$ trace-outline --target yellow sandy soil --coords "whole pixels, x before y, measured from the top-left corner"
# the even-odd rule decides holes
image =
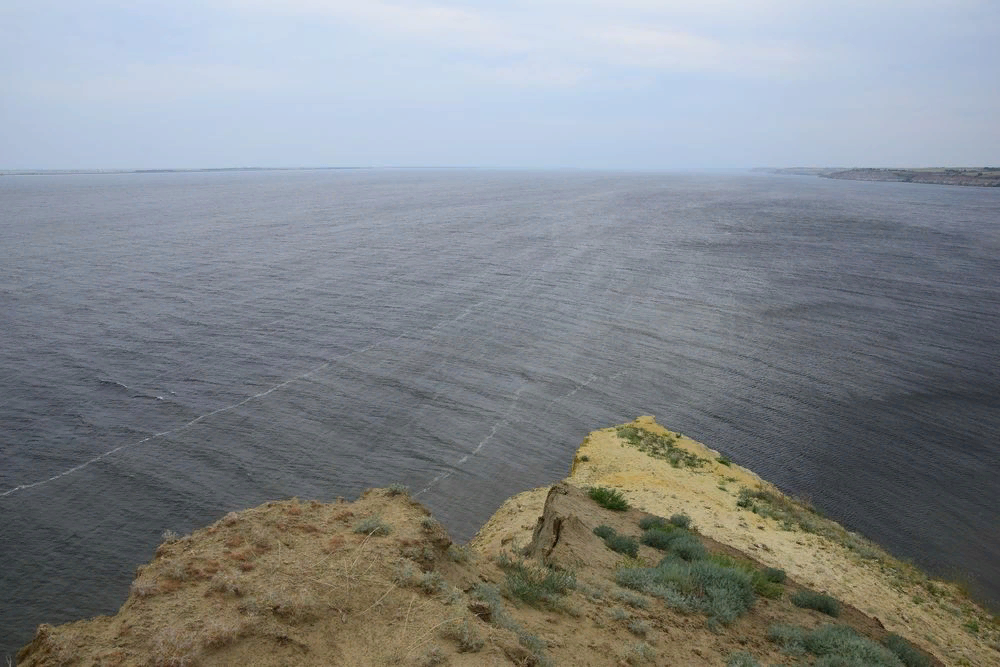
[[[941,594],[933,597],[916,579],[927,580],[913,569],[883,553],[877,560],[864,560],[838,542],[798,530],[783,530],[777,521],[737,508],[736,501],[740,486],[774,489],[749,470],[733,464],[727,466],[717,463],[719,453],[689,438],[680,436],[677,445],[711,462],[699,469],[673,467],[666,461],[650,457],[618,438],[615,427],[592,432],[580,446],[566,482],[579,486],[606,486],[620,489],[634,507],[663,517],[680,512],[688,514],[702,534],[749,554],[766,565],[781,568],[797,581],[840,599],[879,619],[888,630],[898,633],[954,665],[1000,665],[1000,659],[992,617],[950,584],[933,582]],[[470,545],[483,553],[494,553],[503,546],[528,544],[537,517],[541,514],[547,488],[524,492],[509,499],[482,528]],[[651,417],[640,417],[631,424],[659,434],[671,434]],[[977,620],[981,629],[976,634],[962,624]]]

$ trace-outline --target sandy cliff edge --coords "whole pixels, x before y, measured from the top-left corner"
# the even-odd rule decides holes
[[[230,514],[210,526],[160,545],[152,562],[139,568],[128,599],[117,614],[54,627],[43,625],[17,658],[22,665],[596,665],[663,664],[721,665],[744,650],[764,664],[802,664],[768,638],[768,629],[778,622],[815,630],[834,619],[790,604],[792,592],[811,589],[840,599],[845,610],[837,620],[877,642],[896,632],[927,653],[928,664],[1000,665],[998,622],[953,585],[934,580],[818,514],[702,444],[661,427],[652,417],[640,417],[631,424],[593,431],[578,448],[568,477],[560,484],[522,492],[507,500],[464,548],[452,543],[443,527],[401,489],[372,489],[352,503],[281,501]],[[740,560],[749,568],[782,568],[789,576],[777,598],[758,598],[748,612],[721,627],[698,613],[676,611],[656,598],[635,594],[616,585],[618,569],[653,564],[664,554],[643,543],[632,561],[610,550],[592,531],[600,524],[626,535],[638,535],[637,521],[650,515],[666,516],[688,514],[710,553]],[[531,602],[511,594],[512,580],[564,570],[575,573],[575,584]],[[618,513],[599,507],[585,493],[590,486],[617,488],[633,507]]]

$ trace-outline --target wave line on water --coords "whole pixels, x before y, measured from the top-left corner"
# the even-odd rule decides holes
[[[331,360],[325,362],[303,373],[276,384],[265,390],[247,397],[240,401],[203,414],[177,427],[148,436],[135,442],[120,445],[50,477],[29,483],[21,484],[0,492],[0,498],[8,497],[15,493],[44,485],[80,471],[120,451],[140,445],[153,439],[182,432],[210,417],[234,410],[254,400],[265,397],[293,383],[310,377],[330,367],[335,362],[342,362],[356,355],[365,353],[385,344],[399,340],[410,335],[405,332],[394,336],[385,338]],[[422,337],[433,334],[442,328],[460,321],[485,304],[506,297],[516,285],[512,285],[495,295],[476,302],[463,309],[457,316],[441,322],[422,333]],[[521,284],[528,280],[536,271],[522,278]],[[127,388],[123,383],[114,382]]]
[[[509,422],[509,416],[527,385],[523,385],[514,393],[514,399],[502,417],[494,423],[489,434],[470,452],[465,454],[458,459],[454,465],[455,468],[463,465],[473,456],[477,455],[482,449],[496,434],[500,427],[512,423],[517,424],[523,420]],[[629,372],[628,368],[605,377],[592,374],[582,383],[574,383],[576,386],[566,394],[553,398],[546,404],[543,416],[548,414],[556,403],[571,397],[598,380],[609,382],[616,380]],[[437,484],[450,476],[454,473],[454,469],[438,473],[424,488],[411,495],[415,497],[428,491]],[[634,303],[634,298],[630,296],[627,304],[620,317],[624,316],[631,310]],[[602,351],[607,347],[607,340],[602,346]],[[610,291],[610,287],[605,291]]]
[[[478,454],[494,437],[500,428],[507,425],[520,423],[522,420],[509,421],[510,414],[517,403],[526,385],[522,385],[515,393],[512,402],[501,418],[494,423],[488,435],[480,441],[474,449],[464,455],[455,462],[454,467],[455,469],[464,464],[472,457]],[[611,375],[604,377],[591,374],[585,382],[576,384],[575,388],[566,394],[551,399],[546,406],[546,414],[550,411],[553,405],[572,396],[599,380],[610,382],[626,374],[628,370],[622,370]],[[439,473],[422,489],[412,494],[414,498],[428,491],[440,482],[450,477],[456,471],[453,469]]]
[[[514,393],[511,401],[501,417],[493,425],[488,435],[482,439],[472,451],[462,456],[456,463],[456,467],[462,465],[467,462],[470,456],[474,456],[480,452],[484,446],[492,440],[500,428],[508,423],[511,413],[519,401],[521,394],[528,385],[523,383]],[[427,486],[412,495],[415,497],[424,493],[441,481],[451,476],[454,470],[441,472],[430,481]]]

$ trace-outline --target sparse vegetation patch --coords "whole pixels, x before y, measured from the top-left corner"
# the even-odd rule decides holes
[[[607,509],[618,511],[624,511],[629,509],[629,505],[623,494],[618,490],[605,487],[591,487],[588,492],[591,499]]]
[[[399,483],[393,483],[387,487],[388,494],[391,496],[404,495],[409,495],[409,487],[403,484]]]
[[[662,599],[670,606],[682,612],[701,612],[706,614],[713,623],[730,624],[753,605],[755,595],[751,577],[739,568],[727,567],[708,560],[689,562],[668,556],[654,568],[621,568],[616,573],[616,582],[621,586],[646,593]]]
[[[388,535],[391,531],[391,526],[383,522],[380,517],[376,515],[372,515],[356,523],[353,528],[355,533],[364,534],[375,536],[383,536]]]
[[[698,468],[707,463],[707,459],[699,457],[676,445],[676,438],[672,435],[661,435],[633,426],[622,426],[617,428],[617,435],[624,441],[650,456],[668,461],[674,467],[680,467],[684,466]]]
[[[782,645],[783,650],[794,655],[801,655],[806,652],[821,658],[813,664],[818,666],[833,667],[840,665],[847,667],[905,667],[903,663],[889,649],[862,636],[848,626],[827,624],[811,631],[796,626],[780,625],[771,626],[767,637],[772,641]]]
[[[753,656],[748,652],[744,651],[740,651],[730,655],[726,663],[726,667],[759,667],[759,664]]]
[[[489,610],[490,622],[497,627],[509,630],[517,636],[519,644],[532,653],[536,664],[540,667],[550,667],[554,664],[546,655],[545,651],[547,647],[544,641],[524,630],[510,615],[507,611],[499,591],[490,584],[476,584],[471,593],[472,597],[485,603]]]
[[[536,607],[561,608],[562,597],[576,586],[575,575],[571,572],[559,570],[541,565],[530,564],[521,559],[512,559],[504,553],[497,563],[506,573],[506,591],[512,597]]]

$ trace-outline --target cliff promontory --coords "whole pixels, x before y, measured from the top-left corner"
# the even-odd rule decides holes
[[[931,579],[779,491],[713,451],[644,417],[629,424],[590,433],[577,452],[569,477],[558,484],[512,496],[465,547],[453,544],[442,525],[402,487],[369,490],[354,502],[281,501],[230,514],[191,535],[166,539],[150,563],[139,568],[128,598],[117,614],[53,627],[44,624],[17,657],[21,665],[804,665],[994,665],[1000,663],[997,621],[953,585]]]

